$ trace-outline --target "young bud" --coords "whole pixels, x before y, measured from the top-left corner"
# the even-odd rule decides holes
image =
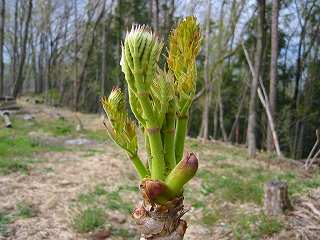
[[[150,30],[148,27],[144,26],[137,25],[133,25],[131,31],[127,33],[125,39],[124,43],[122,47],[122,56],[120,64],[125,75],[127,81],[130,88],[134,91],[138,90],[142,88],[145,90],[149,88],[154,78],[156,68],[159,57],[162,50],[163,44]]]
[[[170,190],[172,192],[176,195],[180,194],[184,185],[194,176],[198,168],[198,159],[194,153],[187,153],[182,161],[180,161],[168,176],[166,180],[166,184]]]
[[[183,111],[188,111],[196,88],[196,56],[198,55],[200,48],[200,44],[201,38],[200,29],[195,17],[190,16],[184,19],[171,33],[169,39],[169,50],[167,60],[168,65],[171,70],[174,74],[177,88],[177,92],[176,93],[179,98],[179,106],[181,112],[182,108],[187,108]],[[188,102],[187,107],[185,107],[187,100]]]
[[[158,180],[154,180],[148,179],[146,181],[145,179],[141,185],[141,188],[145,194],[145,197],[152,203],[164,204],[169,201],[172,196],[173,196],[166,184]]]
[[[137,150],[137,144],[136,127],[134,122],[130,120],[126,111],[125,104],[125,98],[120,88],[114,88],[111,92],[108,98],[104,97],[100,99],[104,110],[108,118],[108,122],[104,122],[110,136],[119,146],[123,148],[132,155],[136,154]]]

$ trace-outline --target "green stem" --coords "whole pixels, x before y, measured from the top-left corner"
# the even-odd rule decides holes
[[[135,155],[129,155],[129,157],[133,164],[141,179],[143,179],[150,174],[148,172],[141,160],[137,154],[133,154]]]
[[[176,115],[174,107],[169,102],[170,106],[169,104],[170,111],[166,112],[166,117],[164,125],[162,129],[163,133],[164,155],[165,162],[169,172],[174,168],[176,164],[175,147],[175,125]]]
[[[151,172],[152,166],[152,160],[150,146],[148,135],[149,134],[147,132],[145,128],[144,130],[144,134],[145,148],[147,153],[148,159],[148,167],[150,172]]]
[[[152,164],[151,169],[151,175],[152,179],[159,180],[164,180],[165,176],[164,175],[165,170],[165,166],[163,148],[161,137],[160,130],[159,128],[147,128],[149,141],[151,152],[152,159],[151,164]]]
[[[176,163],[179,163],[181,160],[183,155],[185,139],[187,130],[188,122],[188,115],[180,115],[182,116],[178,116],[176,128],[175,141],[175,153]]]

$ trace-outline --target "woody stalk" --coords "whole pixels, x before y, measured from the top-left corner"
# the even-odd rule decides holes
[[[136,25],[127,33],[122,48],[122,57],[120,63],[127,85],[130,107],[137,121],[130,119],[126,109],[125,96],[121,89],[115,87],[109,96],[101,98],[101,102],[108,118],[104,123],[111,138],[126,152],[141,180],[140,189],[143,199],[136,207],[132,214],[134,220],[141,235],[141,240],[179,240],[183,239],[187,226],[186,222],[180,218],[186,213],[183,204],[183,187],[195,174],[198,168],[198,157],[193,153],[185,153],[183,158],[184,145],[187,129],[189,112],[195,92],[197,72],[196,65],[196,57],[199,53],[201,37],[199,25],[194,17],[187,17],[179,23],[169,36],[169,44],[165,67],[161,69],[158,64],[164,44],[148,27]],[[148,154],[148,161],[145,165],[138,155],[137,127],[141,128],[144,135],[145,147]]]

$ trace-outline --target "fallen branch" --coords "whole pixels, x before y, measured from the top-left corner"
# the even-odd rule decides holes
[[[316,132],[316,141],[313,147],[308,156],[304,166],[307,171],[310,167],[311,167],[315,160],[320,154],[320,148],[316,153],[313,157],[313,155],[317,148],[320,142],[320,129],[317,129]]]
[[[260,86],[257,90],[259,98],[266,112],[268,120],[269,126],[271,130],[273,138],[273,143],[275,147],[276,151],[278,157],[282,157],[282,153],[281,152],[277,135],[275,128],[274,123],[273,117],[272,117],[270,109],[268,96],[266,92],[265,88],[262,81],[261,80],[260,76],[259,78],[259,82]],[[242,46],[242,47],[244,51],[251,73],[253,77],[256,76],[255,70],[254,70],[252,62],[250,59],[248,52],[243,43]]]

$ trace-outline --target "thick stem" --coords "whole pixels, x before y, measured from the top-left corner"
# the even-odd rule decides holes
[[[136,153],[135,155],[129,156],[129,157],[133,164],[141,179],[142,179],[149,175],[148,171],[147,170],[144,165]]]
[[[150,147],[152,160],[151,163],[152,164],[151,169],[151,175],[152,179],[164,180],[165,176],[164,175],[165,169],[164,156],[161,137],[160,130],[159,128],[147,128],[148,136]]]
[[[153,202],[146,196],[145,189],[141,185],[141,192],[144,197],[144,201],[139,203],[135,209],[132,214],[134,220],[135,220],[137,228],[141,235],[140,240],[182,240],[184,236],[187,227],[187,223],[180,218],[188,211],[184,209],[183,202],[183,197],[176,198],[162,205]]]
[[[169,173],[176,165],[175,146],[175,119],[176,119],[175,115],[174,107],[171,107],[173,111],[166,112],[166,116],[165,123],[162,130],[163,132],[164,138],[163,136],[164,144],[164,157],[166,165]]]
[[[184,145],[187,130],[188,120],[188,115],[181,115],[183,116],[178,116],[176,128],[175,141],[175,151],[176,163],[179,163],[181,160],[183,155]]]

